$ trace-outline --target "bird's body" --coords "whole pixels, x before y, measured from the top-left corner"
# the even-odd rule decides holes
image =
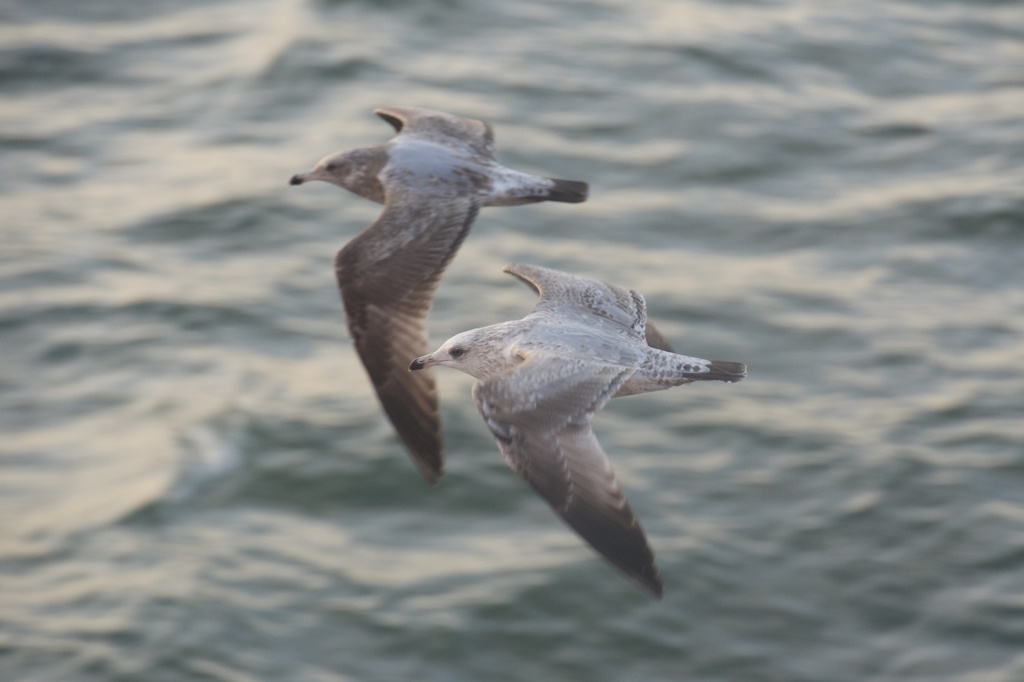
[[[591,418],[613,397],[656,391],[699,380],[739,381],[747,375],[742,363],[703,360],[651,347],[647,338],[646,303],[638,292],[537,266],[511,265],[504,269],[530,285],[541,296],[535,309],[523,319],[472,330],[452,337],[435,352],[412,361],[411,370],[442,364],[459,369],[479,379],[472,392],[478,407],[511,468],[528,482],[579,534],[613,564],[659,596],[662,588],[653,557],[643,532],[618,485],[608,459],[591,430]]]
[[[385,206],[378,219],[336,253],[335,270],[353,340],[383,407],[412,457],[431,482],[441,476],[443,461],[437,393],[432,373],[409,374],[408,360],[428,351],[426,318],[442,274],[466,236],[480,208],[549,201],[576,203],[586,200],[586,183],[533,176],[501,166],[494,157],[493,132],[487,123],[426,109],[412,108],[381,108],[375,112],[394,127],[398,134],[386,144],[336,153],[323,158],[312,170],[292,176],[291,185],[317,180],[332,183]]]

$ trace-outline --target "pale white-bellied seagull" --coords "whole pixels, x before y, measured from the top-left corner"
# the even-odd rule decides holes
[[[472,390],[475,402],[510,467],[536,490],[562,518],[608,561],[660,598],[663,586],[644,533],[617,482],[610,462],[591,429],[592,418],[611,398],[660,390],[700,380],[739,381],[747,375],[743,363],[705,360],[651,347],[646,337],[646,302],[636,291],[542,267],[514,264],[503,269],[531,286],[540,297],[534,309],[524,318],[468,331],[452,337],[434,352],[412,360],[410,371],[440,365],[454,367],[478,379]]]

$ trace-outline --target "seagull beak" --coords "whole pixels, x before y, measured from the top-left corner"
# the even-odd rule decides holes
[[[290,185],[300,185],[304,183],[306,179],[304,174],[296,174],[292,176],[289,182]]]
[[[431,355],[425,355],[413,360],[409,367],[409,371],[415,371],[423,369],[437,363],[433,359]]]

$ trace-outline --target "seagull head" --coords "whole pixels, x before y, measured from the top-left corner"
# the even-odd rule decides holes
[[[313,181],[324,181],[338,186],[379,203],[384,202],[384,192],[377,175],[387,160],[386,153],[382,153],[381,148],[363,148],[334,153],[321,159],[311,170],[293,175],[290,180],[290,185],[299,185]]]
[[[409,370],[414,371],[438,365],[452,367],[481,380],[500,374],[519,362],[506,352],[504,335],[499,332],[500,324],[461,333],[451,338],[433,353],[416,358],[410,365]]]
[[[322,158],[311,170],[293,175],[290,181],[290,185],[299,185],[311,181],[325,181],[342,187],[346,187],[346,182],[357,164],[352,163],[358,159],[353,158],[353,152],[338,152]]]

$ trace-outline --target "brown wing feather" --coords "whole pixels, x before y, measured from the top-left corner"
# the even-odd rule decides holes
[[[675,353],[671,345],[657,327],[653,323],[648,320],[645,327],[645,338],[648,346],[656,349]]]
[[[612,564],[659,597],[663,592],[652,552],[641,527],[616,480],[610,461],[592,432],[591,419],[633,372],[632,368],[603,365],[584,365],[552,357],[545,360],[531,360],[504,376],[476,384],[474,398],[510,467],[530,484],[575,531]]]
[[[411,359],[430,352],[426,322],[434,294],[444,271],[468,232],[480,206],[472,198],[458,197],[425,206],[393,190],[384,211],[375,223],[339,251],[335,261],[335,268],[351,334],[357,351],[370,377],[382,406],[413,459],[429,480],[434,483],[442,474],[443,460],[437,392],[432,371],[409,373],[408,368]]]

